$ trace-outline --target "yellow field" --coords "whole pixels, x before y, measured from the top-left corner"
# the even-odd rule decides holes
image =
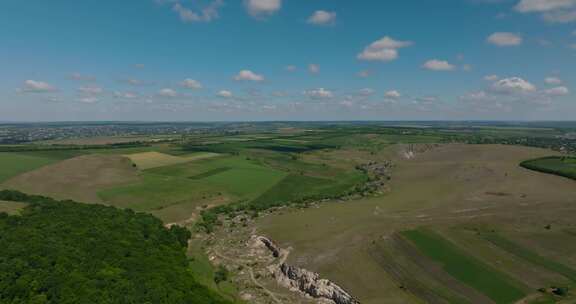
[[[158,152],[141,152],[143,153],[128,154],[124,156],[129,158],[139,169],[144,170],[159,167],[178,164],[203,159],[210,158],[220,155],[216,153],[197,153],[187,156],[175,156]]]

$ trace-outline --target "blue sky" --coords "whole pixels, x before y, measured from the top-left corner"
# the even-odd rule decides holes
[[[139,0],[122,1],[94,0],[75,1],[67,0],[35,1],[3,0],[0,4],[0,121],[71,120],[325,120],[509,119],[528,120],[569,119],[576,117],[576,103],[572,88],[576,81],[576,0],[404,0],[400,1],[346,0]]]

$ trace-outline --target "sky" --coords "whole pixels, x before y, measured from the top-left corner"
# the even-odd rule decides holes
[[[106,121],[119,120],[142,121],[395,120],[575,120],[576,111],[576,0],[403,0],[385,1],[363,0],[68,0],[0,0],[0,121]]]

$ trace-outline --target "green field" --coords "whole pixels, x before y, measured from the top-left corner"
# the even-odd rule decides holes
[[[483,237],[490,242],[506,251],[531,263],[560,274],[574,282],[576,282],[576,270],[551,259],[542,256],[524,247],[513,242],[502,236],[495,233],[483,234]]]
[[[61,158],[52,156],[41,153],[14,153],[0,152],[0,183],[20,174],[55,162],[63,158]]]
[[[520,164],[523,167],[528,169],[545,173],[557,175],[569,178],[576,180],[576,158],[572,157],[550,156],[552,157],[546,157],[525,161]]]
[[[207,200],[223,196],[233,200],[252,199],[258,196],[281,180],[287,174],[283,172],[262,166],[255,162],[237,157],[221,157],[214,159],[199,160],[187,163],[150,169],[141,172],[141,181],[134,184],[109,189],[99,192],[103,200],[117,206],[143,211],[160,209],[181,204],[189,205],[193,204],[199,206],[205,204]]]
[[[479,260],[467,254],[450,242],[438,235],[430,231],[422,229],[401,232],[402,235],[414,243],[422,253],[428,256],[441,264],[443,269],[452,276],[483,293],[497,303],[512,303],[524,297],[525,293],[506,275],[490,267]]]

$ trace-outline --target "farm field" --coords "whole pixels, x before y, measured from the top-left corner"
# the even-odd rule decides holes
[[[61,158],[55,157],[41,153],[30,153],[26,154],[20,153],[11,153],[7,152],[5,153],[0,153],[0,167],[2,168],[0,171],[0,183],[5,181],[24,172],[39,168],[43,166],[51,164],[61,160]]]
[[[553,156],[549,157],[545,157],[537,159],[529,160],[522,162],[521,165],[526,168],[533,170],[550,174],[553,174],[576,180],[576,158],[572,157],[566,157]]]
[[[144,152],[124,155],[131,160],[139,169],[144,170],[159,167],[166,166],[198,160],[208,158],[215,157],[219,155],[215,153],[194,153],[190,155],[182,156],[176,156],[168,154],[153,151],[151,152]]]
[[[478,290],[490,298],[497,303],[512,303],[525,297],[524,291],[518,287],[519,284],[513,281],[502,273],[495,269],[490,267],[473,257],[468,255],[448,241],[430,231],[421,230],[415,230],[403,231],[402,235],[414,243],[417,248],[425,255],[431,258],[442,265],[443,270],[458,280]]]
[[[541,293],[536,289],[557,286],[573,287],[574,283],[558,268],[547,265],[551,260],[564,265],[570,265],[576,257],[567,250],[561,255],[552,255],[553,249],[561,250],[564,245],[544,241],[549,238],[561,238],[562,230],[572,225],[569,219],[576,215],[576,206],[572,205],[573,182],[568,179],[527,170],[518,166],[521,161],[553,154],[548,150],[522,147],[493,145],[440,145],[408,159],[402,158],[402,147],[394,146],[372,157],[395,157],[396,166],[390,192],[381,197],[364,199],[348,203],[328,203],[312,209],[298,210],[265,216],[257,221],[260,234],[267,235],[284,247],[294,248],[289,257],[290,262],[328,277],[359,297],[361,303],[379,303],[383,299],[389,299],[391,303],[411,303],[413,296],[432,297],[441,303],[459,302],[446,299],[467,299],[463,303],[514,303],[524,297],[535,301],[554,302],[556,297]],[[463,277],[446,268],[423,277],[424,283],[410,279],[410,271],[426,272],[421,260],[435,258],[420,251],[396,251],[407,258],[398,258],[395,267],[370,247],[403,231],[419,230],[420,226],[437,232],[443,241],[427,243],[432,247],[443,251],[456,249],[457,255],[449,261],[437,260],[448,266],[457,261],[479,268],[476,277]],[[511,241],[518,242],[538,233],[549,236],[524,243],[526,250],[543,256],[549,262],[543,263],[535,259],[520,258],[493,244],[477,233],[492,231],[503,231],[512,236]],[[389,269],[408,269],[407,275],[398,277]],[[491,288],[490,282],[500,282],[499,286],[509,286],[505,289]],[[404,287],[404,291],[389,293],[400,285]],[[550,231],[544,228],[551,222],[555,223]],[[521,239],[516,231],[526,231]],[[437,286],[427,291],[421,286]],[[382,280],[383,271],[390,281]],[[541,249],[545,244],[548,250]]]
[[[339,285],[364,304],[389,303],[553,303],[575,299],[571,291],[576,287],[576,242],[567,242],[575,238],[574,180],[523,168],[520,164],[527,160],[547,160],[546,166],[571,166],[570,158],[551,157],[559,153],[545,149],[512,145],[443,143],[441,134],[426,130],[381,130],[370,128],[328,128],[287,135],[260,133],[253,135],[200,136],[181,143],[154,143],[128,147],[108,146],[97,147],[51,146],[39,151],[32,145],[20,152],[2,152],[0,156],[13,167],[0,187],[53,197],[106,205],[152,214],[169,227],[176,225],[188,227],[194,236],[188,251],[190,271],[198,282],[231,300],[237,300],[247,292],[258,295],[254,303],[267,303],[272,294],[287,303],[309,303],[278,285],[265,268],[252,260],[251,248],[245,248],[252,233],[268,237],[287,251],[286,262],[315,272]],[[0,202],[0,211],[16,215],[23,205],[11,202]],[[30,158],[37,162],[24,162]]]

